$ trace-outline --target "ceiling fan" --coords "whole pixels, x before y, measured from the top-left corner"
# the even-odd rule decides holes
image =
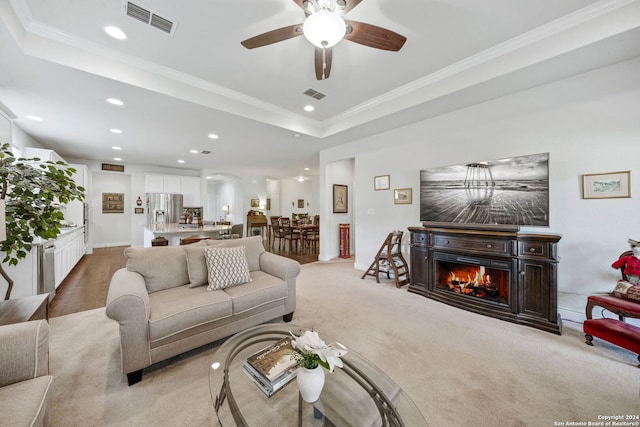
[[[317,80],[328,79],[331,70],[332,60],[332,47],[343,39],[374,48],[392,51],[399,51],[406,41],[406,37],[384,28],[361,22],[344,19],[341,17],[360,4],[362,0],[292,0],[305,11],[306,20],[302,23],[280,28],[250,38],[241,42],[244,47],[251,49],[268,45],[303,35],[315,46],[315,72]]]

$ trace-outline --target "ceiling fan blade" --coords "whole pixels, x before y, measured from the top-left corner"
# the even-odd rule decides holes
[[[345,39],[356,43],[375,48],[392,51],[399,51],[406,41],[406,37],[392,31],[370,24],[354,21],[349,21],[345,20],[346,24],[351,27],[351,31],[345,35]]]
[[[293,25],[266,32],[243,41],[241,43],[246,49],[251,49],[268,45],[289,39],[302,35],[302,23]]]
[[[347,0],[346,2],[346,6],[344,10],[345,15],[347,13],[361,3],[362,0]]]
[[[315,48],[315,71],[317,80],[321,80],[329,78],[332,62],[332,48]]]
[[[309,14],[309,12],[305,6],[303,0],[293,0],[298,6],[304,10],[307,15]]]

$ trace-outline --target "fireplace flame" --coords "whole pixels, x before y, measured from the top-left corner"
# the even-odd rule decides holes
[[[469,286],[486,285],[492,285],[491,275],[485,274],[485,266],[480,266],[478,270],[473,277],[472,274],[467,274],[466,281],[461,279],[462,278],[458,276],[452,271],[449,275],[449,284],[455,286],[459,286],[462,288]]]

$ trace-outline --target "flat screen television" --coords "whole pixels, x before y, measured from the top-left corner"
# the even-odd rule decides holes
[[[420,170],[420,220],[427,226],[432,223],[525,226],[549,226],[549,187],[548,152],[496,160],[488,160]]]

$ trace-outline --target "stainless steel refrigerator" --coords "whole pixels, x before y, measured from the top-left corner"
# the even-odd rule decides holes
[[[183,194],[158,193],[146,193],[147,205],[147,224],[178,223],[183,210]]]

